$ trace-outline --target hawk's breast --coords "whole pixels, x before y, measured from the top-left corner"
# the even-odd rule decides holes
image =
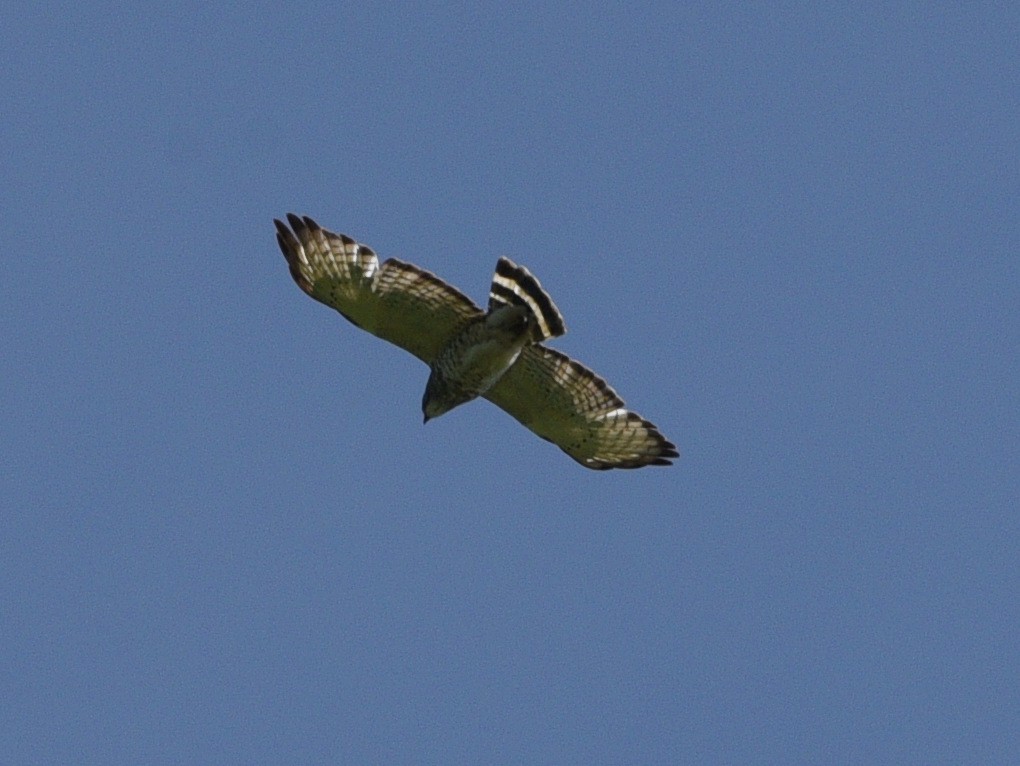
[[[451,385],[473,396],[478,396],[491,388],[516,360],[528,339],[527,312],[517,307],[503,307],[467,327],[452,339],[440,353],[434,366]]]
[[[470,323],[454,336],[442,349],[433,363],[423,402],[426,419],[438,416],[488,391],[512,366],[528,341],[530,329],[527,309],[516,306],[504,306],[477,320]]]

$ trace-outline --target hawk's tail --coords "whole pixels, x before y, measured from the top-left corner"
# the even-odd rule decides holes
[[[533,319],[534,334],[533,341],[537,343],[550,338],[563,335],[566,331],[562,316],[550,297],[538,281],[526,268],[517,265],[505,257],[501,257],[497,264],[490,290],[488,309],[491,313],[497,307],[509,305],[523,306],[528,309]]]

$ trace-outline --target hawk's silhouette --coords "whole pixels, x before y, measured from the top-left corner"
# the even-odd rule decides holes
[[[482,395],[588,468],[599,469],[668,465],[679,453],[654,425],[628,409],[610,386],[590,369],[541,343],[566,332],[562,317],[549,296],[530,272],[506,258],[500,258],[492,281],[487,312],[440,278],[411,264],[391,258],[380,264],[373,250],[343,235],[324,230],[310,218],[288,214],[289,226],[276,219],[277,240],[298,286],[311,297],[333,308],[356,325],[411,352],[431,367],[422,405],[425,421]]]

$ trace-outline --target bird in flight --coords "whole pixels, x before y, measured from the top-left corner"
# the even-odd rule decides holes
[[[373,250],[344,235],[325,230],[310,218],[287,214],[288,225],[276,219],[277,239],[295,283],[309,296],[335,309],[353,324],[414,354],[431,368],[421,407],[425,422],[480,396],[500,407],[540,437],[555,444],[581,465],[596,470],[670,464],[679,452],[652,423],[624,407],[624,402],[604,380],[575,360],[542,344],[566,332],[561,314],[538,280],[526,269],[503,257],[498,260],[485,311],[454,287],[421,268],[393,258],[380,263]]]

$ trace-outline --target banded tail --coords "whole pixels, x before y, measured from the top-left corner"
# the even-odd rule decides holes
[[[534,328],[532,342],[538,343],[547,339],[563,335],[566,331],[562,316],[550,297],[538,281],[526,268],[517,265],[505,257],[501,257],[498,261],[490,290],[488,309],[490,313],[502,306],[522,306],[528,309],[534,320],[533,324]]]

